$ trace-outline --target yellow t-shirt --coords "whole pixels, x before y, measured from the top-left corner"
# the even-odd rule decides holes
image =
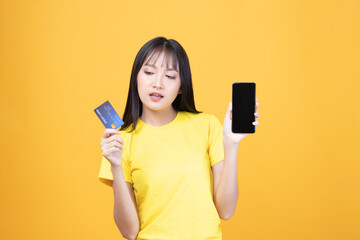
[[[222,239],[219,216],[213,201],[213,181],[211,167],[224,159],[222,124],[213,114],[200,113],[178,112],[174,120],[164,126],[152,126],[145,124],[140,118],[134,132],[129,133],[124,131],[119,136],[124,140],[122,160],[125,181],[133,184],[140,221],[140,230],[136,239],[141,240],[145,239],[198,240],[206,239],[217,240]],[[111,165],[107,159],[103,157],[98,178],[105,182],[113,179]]]

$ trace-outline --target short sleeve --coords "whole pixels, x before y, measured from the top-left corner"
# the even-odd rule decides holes
[[[126,134],[118,134],[116,135],[120,137],[123,139],[124,143],[123,147],[124,147],[123,153],[122,156],[122,163],[123,173],[125,181],[126,181],[132,184],[131,169],[129,162],[129,147],[130,143],[127,138]],[[100,169],[98,176],[98,179],[103,183],[109,186],[112,186],[113,177],[111,169],[111,164],[103,155],[102,157]]]
[[[223,160],[224,160],[224,155],[223,138],[222,125],[221,123],[216,116],[212,115],[210,115],[209,128],[209,140],[208,147],[209,145],[208,154],[209,152],[210,165],[211,167],[216,164]]]

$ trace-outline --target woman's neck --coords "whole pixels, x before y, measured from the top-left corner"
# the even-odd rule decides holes
[[[141,116],[140,117],[142,121],[148,125],[153,126],[161,126],[169,123],[174,120],[177,115],[176,109],[175,111],[172,106],[171,108],[159,111],[154,111],[144,108],[143,107],[143,112]]]

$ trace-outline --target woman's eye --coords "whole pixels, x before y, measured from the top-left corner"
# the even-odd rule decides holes
[[[147,75],[153,75],[154,73],[153,72],[145,71],[143,72]],[[175,79],[177,77],[173,76],[167,75],[165,76],[171,79]]]

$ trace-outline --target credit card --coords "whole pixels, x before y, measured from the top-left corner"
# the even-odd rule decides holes
[[[124,123],[113,107],[108,100],[94,110],[95,113],[99,118],[105,127],[108,128],[118,129],[120,126],[124,124]]]

